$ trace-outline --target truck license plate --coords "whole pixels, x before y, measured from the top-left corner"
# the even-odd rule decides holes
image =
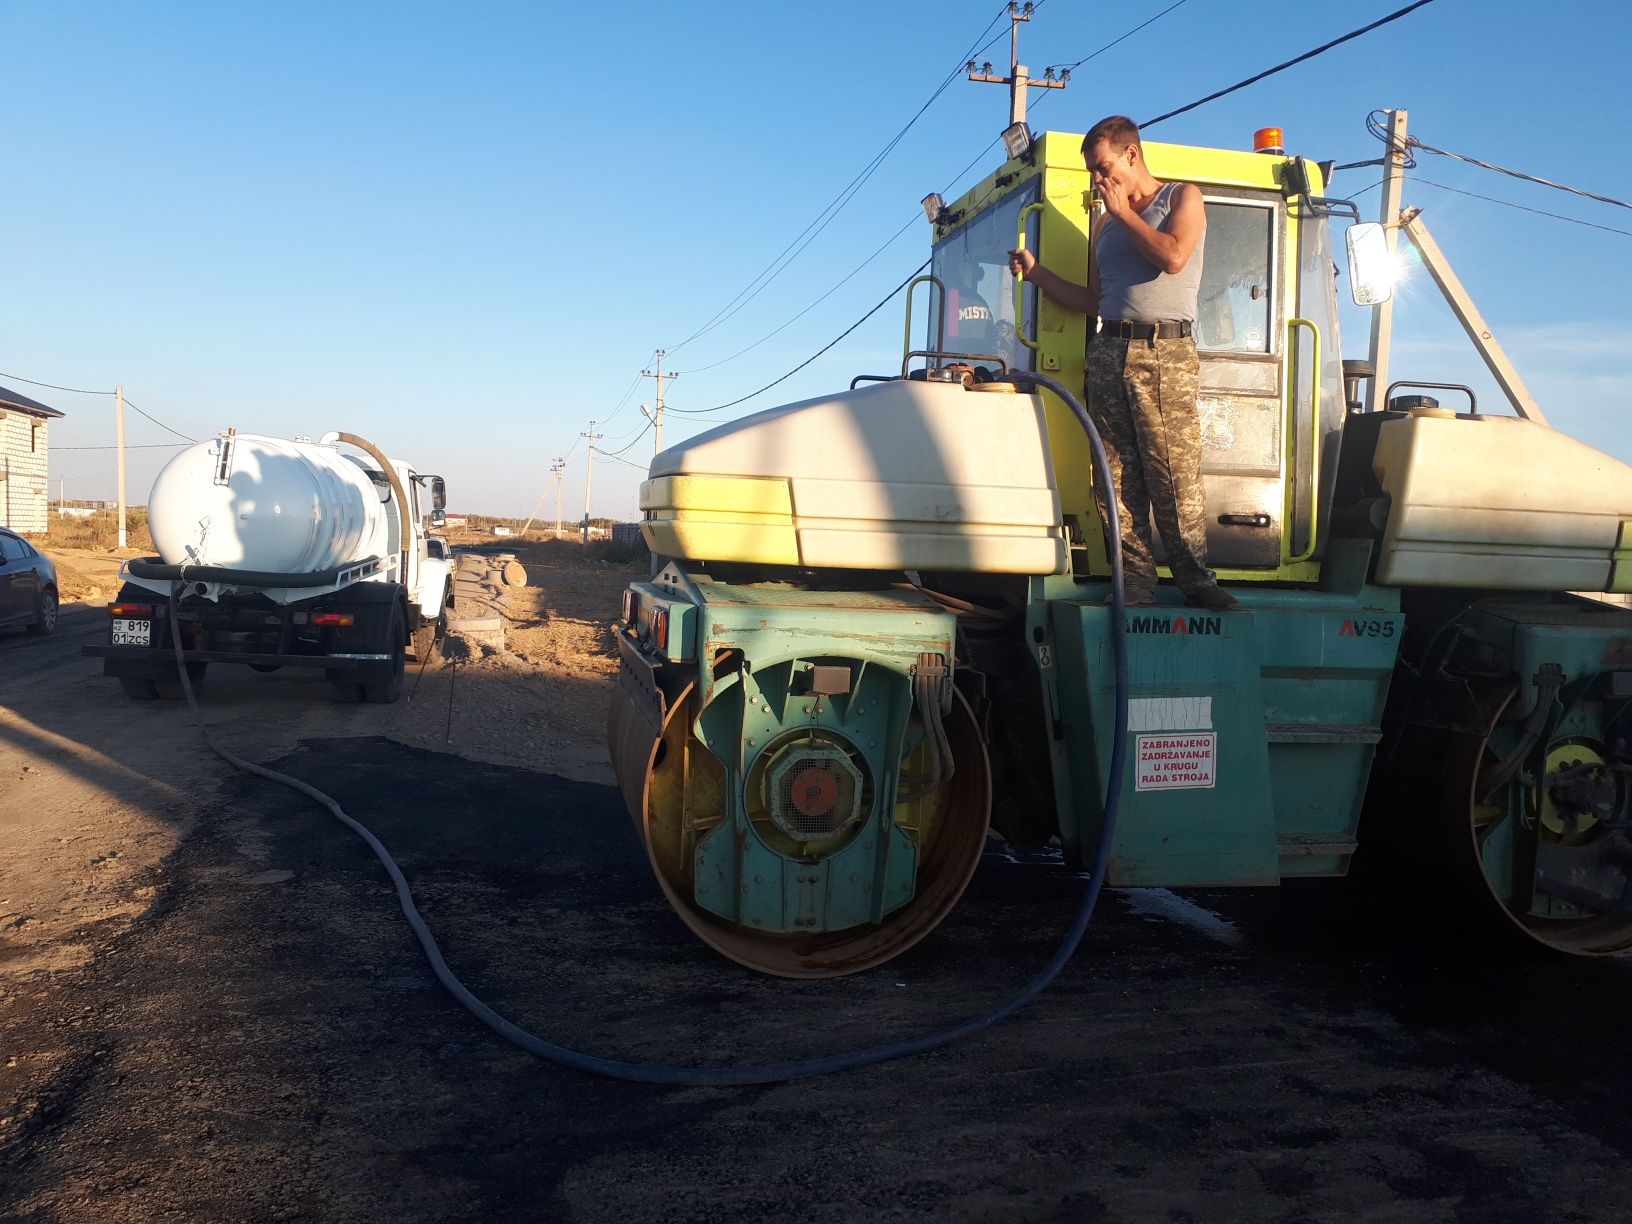
[[[152,620],[122,619],[115,618],[112,622],[112,646],[134,646],[147,647],[151,645],[152,629]]]

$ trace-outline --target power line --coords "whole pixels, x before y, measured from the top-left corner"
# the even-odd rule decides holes
[[[1398,141],[1391,133],[1387,121],[1390,112],[1383,109],[1374,109],[1367,115],[1366,126],[1368,133],[1386,145],[1387,151],[1383,157],[1342,164],[1334,167],[1334,172],[1356,168],[1388,165],[1391,159],[1397,158],[1399,167],[1408,171],[1417,167],[1417,161],[1412,150],[1413,140]]]
[[[925,260],[914,273],[905,280],[870,309],[859,319],[843,332],[804,361],[778,378],[755,391],[745,396],[711,408],[692,410],[669,408],[668,411],[679,415],[694,416],[706,416],[733,407],[759,395],[791,377],[831,349],[870,318],[927,267],[933,260]],[[874,259],[897,240],[902,232],[912,224],[917,217],[913,217],[905,224],[870,256],[848,274],[839,282],[791,319],[753,344],[731,356],[706,366],[693,368],[683,373],[694,373],[714,368],[740,356],[781,331],[808,312],[856,275]],[[1143,22],[1078,61],[1073,67],[1077,67],[1110,49],[1134,34],[1142,30],[1157,20],[1180,7],[1189,0],[1178,0]],[[999,141],[995,139],[982,148],[971,161],[950,180],[947,190],[958,181],[992,149]],[[644,431],[617,453],[620,454],[629,449],[638,442]],[[956,74],[955,70],[948,79],[930,100],[932,102]],[[1007,10],[1006,8],[986,26],[988,31]],[[1419,0],[1411,8],[1420,7],[1425,4],[1432,0]],[[686,343],[703,333],[700,331],[681,343]],[[1309,54],[1317,54],[1325,48],[1321,48]],[[1389,18],[1376,24],[1382,24],[1393,18]],[[1354,38],[1358,34],[1346,36]],[[1336,45],[1335,41],[1327,46]],[[1402,10],[1402,15],[1409,10]],[[1034,6],[1033,13],[1036,8],[1041,6]],[[977,50],[974,54],[981,53]],[[929,103],[925,103],[926,109]]]
[[[747,305],[819,235],[878,169],[887,157],[928,109],[958,76],[971,54],[978,54],[981,42],[992,28],[1009,11],[1006,3],[992,19],[926,101],[885,146],[781,253],[739,293],[699,329],[678,343],[665,346],[671,354],[723,323]]]
[[[111,390],[91,390],[75,388],[42,382],[11,374],[0,372],[0,378],[26,383],[30,385],[48,388],[66,392],[89,395],[103,395],[112,396],[115,392]]]
[[[599,456],[604,459],[609,459],[624,465],[643,471],[649,470],[648,465],[641,464],[621,458],[622,451],[618,452],[598,452]]]
[[[919,218],[917,214],[911,217],[887,240],[839,281],[780,326],[729,356],[705,366],[697,367],[679,372],[686,374],[695,374],[716,368],[746,354],[777,335],[814,309],[863,270],[886,249],[897,241]]]
[[[641,375],[637,373],[620,399],[602,423],[603,427],[610,422],[629,401],[640,381]]]
[[[1433,1],[1431,0],[1415,0],[1415,2],[1375,21],[1226,88],[1140,124],[1140,129],[1146,129],[1158,123],[1197,108],[1317,56],[1337,46],[1352,40],[1403,17]]]
[[[1469,156],[1437,148],[1414,138],[1407,137],[1407,144],[1425,151],[1475,165],[1523,181],[1544,186],[1603,203],[1632,210],[1632,204],[1618,199],[1504,167]]]
[[[713,362],[707,366],[696,366],[688,370],[682,370],[682,374],[699,374],[705,370],[711,370],[718,366],[724,366],[729,361],[734,361],[745,354],[753,351],[766,341],[784,331],[824,302],[852,280],[862,269],[867,267],[870,263],[888,250],[889,246],[893,246],[901,235],[917,221],[917,213],[906,220],[896,232],[889,236],[879,248],[865,258],[847,273],[844,278],[820,297],[806,307],[781,326],[761,337],[745,348],[739,349],[729,357],[721,357],[720,361]],[[1190,2],[1190,0],[1177,0],[1177,3],[1173,3],[1156,15],[1143,21],[1126,33],[1108,42],[1097,51],[1090,52],[1072,65],[1072,69],[1079,69],[1096,55],[1101,55],[1125,39],[1132,38],[1136,34],[1154,21],[1160,20],[1177,8]],[[944,191],[951,191],[951,186],[972,170],[982,157],[986,157],[986,153],[991,151],[993,145],[999,144],[999,140],[994,140],[985,145],[963,169],[951,177],[950,181]],[[1002,38],[1002,33],[974,54],[979,55]],[[1049,98],[1049,93],[1044,93],[1043,98],[1039,98],[1033,106],[1034,109]],[[1042,5],[1033,5],[1030,11],[1036,12]],[[701,411],[715,411],[711,407]],[[675,408],[671,408],[671,411],[682,411]],[[987,24],[987,29],[991,29],[991,24]],[[992,18],[995,24],[998,18]]]
[[[61,451],[116,450],[120,448],[115,444],[106,444],[91,446],[82,445],[62,446],[51,446],[52,452]],[[185,443],[161,443],[159,444],[126,444],[123,449],[181,449]]]
[[[888,239],[871,254],[829,289],[781,325],[752,343],[730,355],[710,364],[681,371],[687,374],[699,373],[716,368],[746,354],[792,325],[856,276],[918,220],[916,212]],[[1177,1],[1070,66],[1074,69],[1112,48],[1189,1]],[[990,142],[961,170],[950,180],[943,193],[947,192],[999,142],[999,138]],[[1003,37],[1002,33],[972,54],[979,55]],[[1033,105],[1034,109],[1053,94],[1046,94]],[[689,410],[691,414],[711,412],[717,409]],[[674,412],[687,412],[688,410],[669,409]],[[1042,5],[1033,6],[1033,14]],[[1000,18],[993,18],[993,25]]]
[[[0,372],[0,377],[32,385],[76,394],[113,396],[116,392],[75,388],[38,381],[11,374]],[[151,422],[188,442],[194,442],[198,440],[171,427],[139,408],[127,396],[123,404]],[[7,402],[6,406],[22,409],[24,405]],[[56,449],[77,449],[66,447],[60,447]]]
[[[1488,196],[1424,179],[1420,177],[1413,177],[1407,181],[1414,184],[1421,184],[1554,219],[1626,236],[1632,237],[1632,231],[1602,225]]]
[[[704,415],[730,408],[754,398],[796,374],[831,349],[869,319],[930,265],[931,259],[926,259],[918,268],[843,332],[804,361],[786,373],[747,395],[709,409],[689,411],[685,415]]]
[[[1052,65],[1056,68],[1066,67],[1068,71],[1075,71],[1088,62],[1109,50],[1162,17],[1185,4],[1189,0],[1175,0],[1177,1],[1134,28],[1070,65]]]
[[[173,428],[134,405],[127,396],[124,400],[125,406],[131,409],[144,418],[190,443],[199,440]]]
[[[602,451],[596,452],[604,458],[621,456],[638,443],[652,427],[652,422],[648,419],[640,432],[627,444],[616,451]]]

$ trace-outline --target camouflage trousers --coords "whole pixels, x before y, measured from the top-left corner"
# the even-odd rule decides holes
[[[1205,511],[1201,475],[1201,439],[1197,403],[1199,360],[1193,339],[1181,337],[1151,341],[1099,335],[1087,347],[1085,383],[1086,406],[1105,444],[1112,483],[1117,492],[1125,581],[1129,588],[1153,590],[1158,582],[1149,526],[1153,516],[1177,583],[1187,589],[1211,582],[1206,560]],[[1109,521],[1098,480],[1093,490],[1103,523]]]

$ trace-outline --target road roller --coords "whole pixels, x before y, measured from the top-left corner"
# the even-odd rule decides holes
[[[1410,880],[1410,905],[1439,900],[1523,942],[1578,955],[1613,955],[1632,946],[1632,613],[1618,597],[1632,591],[1632,468],[1550,427],[1413,208],[1363,224],[1353,204],[1326,194],[1331,165],[1281,151],[1143,144],[1155,177],[1200,186],[1209,224],[1196,322],[1209,560],[1241,605],[1228,613],[1189,608],[1165,568],[1156,606],[1125,609],[1127,724],[1116,738],[1111,564],[1092,492],[1092,451],[1069,405],[1016,370],[1079,388],[1094,326],[1010,276],[1007,252],[1018,244],[1085,281],[1097,211],[1078,133],[1042,132],[957,201],[925,203],[934,238],[931,271],[908,289],[901,368],[858,374],[846,390],[762,411],[687,439],[655,456],[640,498],[652,572],[623,593],[608,741],[620,786],[662,891],[688,928],[720,953],[758,972],[802,979],[876,967],[925,939],[954,908],[992,837],[1029,850],[1058,845],[1063,870],[1098,869],[1114,887],[1218,888],[1347,875],[1359,854]],[[1365,360],[1341,360],[1338,291],[1385,313],[1401,270],[1442,291],[1496,378],[1505,402],[1495,409],[1427,369],[1387,383],[1386,317]],[[1108,853],[1097,855],[1117,739],[1124,778]]]

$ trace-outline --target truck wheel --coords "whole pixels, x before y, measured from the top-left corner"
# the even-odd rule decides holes
[[[400,606],[393,610],[386,638],[391,656],[392,675],[388,681],[374,683],[366,683],[361,686],[364,701],[374,704],[389,704],[397,701],[402,691],[406,662],[406,625],[404,615]]]
[[[449,595],[445,588],[440,615],[434,620],[427,620],[420,616],[420,622],[414,633],[411,646],[411,652],[415,660],[423,664],[429,658],[438,641],[446,636],[448,617]]]
[[[156,700],[159,695],[154,681],[149,678],[125,677],[119,677],[119,682],[121,689],[126,697],[132,700]]]
[[[337,675],[342,675],[346,673],[330,673],[329,686],[331,700],[337,703],[348,704],[355,704],[361,700],[363,686],[353,681],[332,678]]]

